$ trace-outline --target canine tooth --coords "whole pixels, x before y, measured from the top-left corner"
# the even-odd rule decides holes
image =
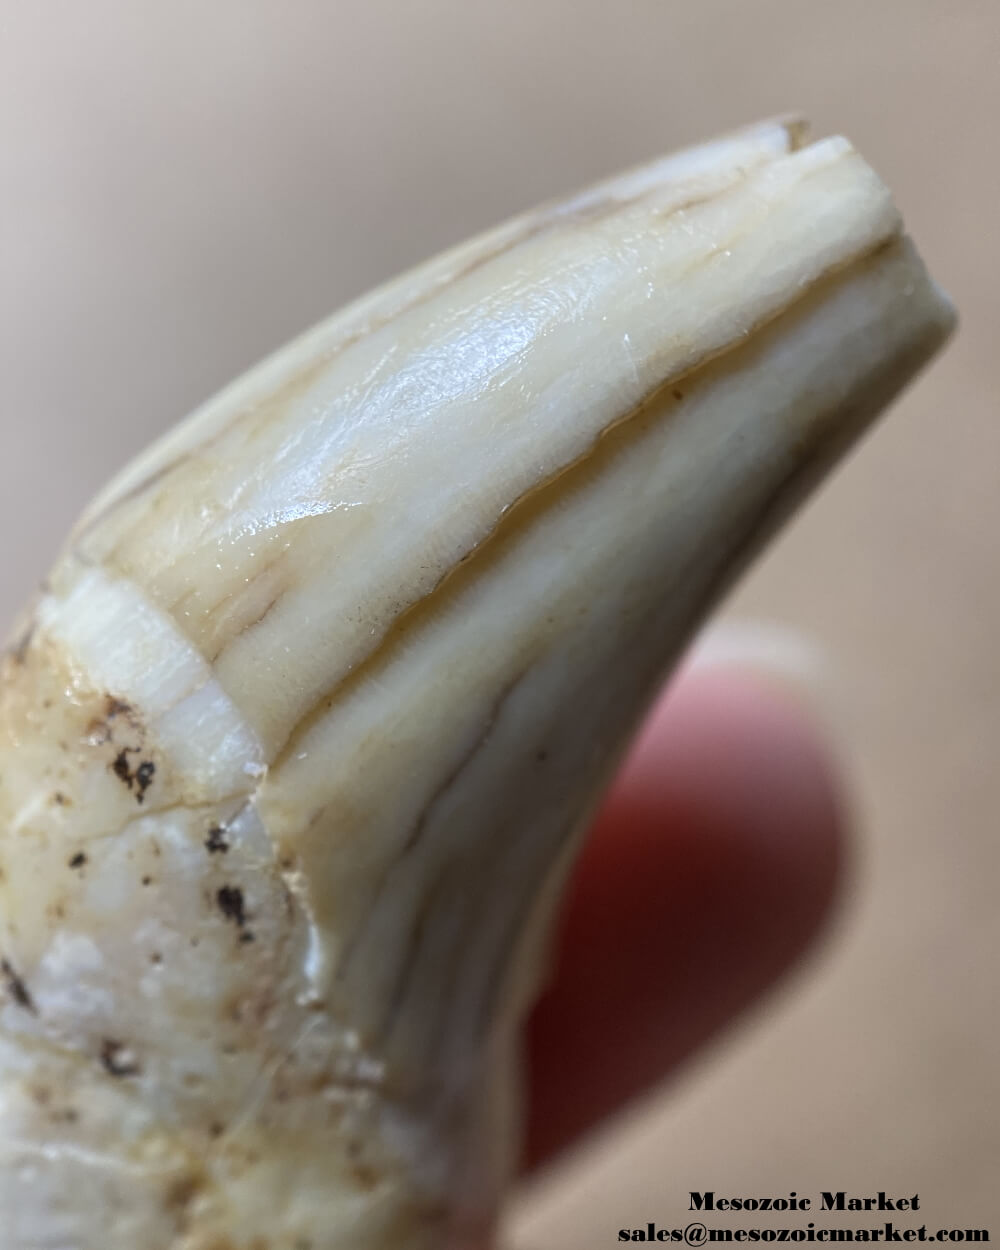
[[[800,123],[774,121],[669,157],[486,233],[358,301],[238,381],[124,471],[85,513],[3,664],[0,712],[0,1250],[59,1244],[86,1250],[423,1249],[470,1246],[488,1230],[510,1168],[515,1031],[536,986],[547,921],[582,827],[647,702],[708,606],[805,488],[897,393],[947,336],[954,316],[906,238],[886,187],[843,138],[806,145]]]

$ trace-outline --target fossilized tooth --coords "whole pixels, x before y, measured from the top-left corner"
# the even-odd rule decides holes
[[[0,723],[0,1212],[0,1246],[124,1250],[426,1250],[468,1245],[488,1229],[512,1161],[517,1027],[536,987],[549,917],[585,820],[646,704],[711,601],[809,483],[905,383],[948,334],[953,315],[905,238],[886,187],[843,138],[805,145],[802,126],[778,121],[683,152],[508,224],[427,264],[343,311],[229,388],[123,473],[84,515],[4,662]]]

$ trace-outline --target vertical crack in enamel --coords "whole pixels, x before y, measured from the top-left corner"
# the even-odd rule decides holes
[[[475,759],[488,745],[491,733],[511,695],[530,670],[526,669],[516,673],[505,682],[488,713],[485,723],[421,808],[397,853],[386,866],[372,891],[370,904],[359,928],[346,944],[337,969],[337,979],[346,979],[351,973],[351,956],[363,940],[367,923],[377,918],[380,905],[392,910],[395,905],[394,879],[406,870],[408,858],[419,849],[422,839],[440,807],[446,803],[449,793]],[[386,992],[381,1008],[381,1020],[371,1028],[380,1048],[393,1028],[409,989],[413,964],[421,955],[421,937],[442,887],[440,872],[436,879],[422,888],[420,906],[402,965],[396,971],[394,983]],[[366,968],[361,975],[369,975]]]

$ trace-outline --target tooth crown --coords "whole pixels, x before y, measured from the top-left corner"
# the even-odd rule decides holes
[[[346,309],[230,387],[123,473],[83,516],[3,666],[0,694],[0,1174],[0,1248],[66,1244],[86,1250],[414,1250],[463,1246],[486,1232],[511,1161],[515,1030],[535,988],[548,920],[584,822],[650,696],[708,605],[809,483],[903,385],[946,336],[953,316],[906,239],[885,186],[842,138],[803,147],[799,123],[767,123],[651,164],[460,246]]]

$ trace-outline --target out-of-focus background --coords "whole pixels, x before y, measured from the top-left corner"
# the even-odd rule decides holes
[[[7,619],[41,574],[73,516],[112,469],[254,359],[371,284],[509,213],[677,145],[772,113],[803,109],[820,132],[845,131],[889,181],[932,270],[954,296],[964,319],[959,339],[847,462],[724,608],[727,615],[772,619],[806,631],[825,647],[837,674],[833,713],[855,782],[861,841],[847,904],[825,947],[797,977],[660,1096],[645,1104],[518,1205],[513,1235],[555,1249],[610,1245],[620,1225],[681,1223],[689,1188],[735,1194],[919,1192],[927,1226],[1000,1227],[1000,758],[1000,568],[994,554],[1000,529],[1000,344],[997,115],[1000,110],[1000,6],[993,0],[511,0],[487,5],[468,0],[120,0],[4,0],[0,5],[1,616]]]

